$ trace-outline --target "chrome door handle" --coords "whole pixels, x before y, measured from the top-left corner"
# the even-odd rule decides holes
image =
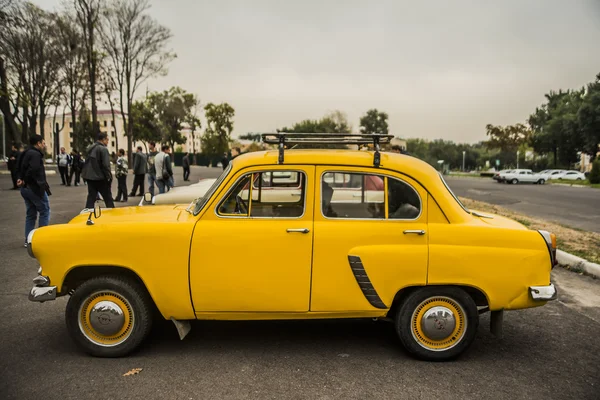
[[[309,229],[307,228],[290,229],[292,228],[288,229],[287,228],[287,233],[302,233],[304,234],[309,233]]]
[[[424,235],[426,233],[425,230],[404,230],[403,233],[406,234],[411,234]]]

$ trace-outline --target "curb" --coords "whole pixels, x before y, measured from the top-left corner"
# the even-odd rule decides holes
[[[52,169],[48,169],[45,171],[46,175],[56,175],[57,171]],[[8,171],[0,170],[0,175],[10,175],[10,171]]]
[[[600,265],[589,261],[561,250],[557,250],[557,260],[560,265],[565,266],[569,266],[574,268],[581,269],[586,274],[596,278],[600,278]]]
[[[591,186],[581,185],[574,184],[560,183],[553,183],[545,182],[553,186],[561,186],[570,187],[587,188],[591,188]]]

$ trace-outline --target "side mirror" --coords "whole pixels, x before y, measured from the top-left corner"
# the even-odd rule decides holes
[[[150,192],[146,192],[144,195],[144,201],[148,203],[150,203],[152,200],[152,194]]]

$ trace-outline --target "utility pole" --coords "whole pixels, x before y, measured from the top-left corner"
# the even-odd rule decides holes
[[[466,151],[463,150],[462,155],[463,153],[463,157],[462,170],[464,173],[465,169],[465,157]]]
[[[1,120],[0,118],[0,129],[2,129],[2,140],[3,156],[3,160],[7,159],[6,158],[6,148],[5,129],[5,125],[3,117]]]

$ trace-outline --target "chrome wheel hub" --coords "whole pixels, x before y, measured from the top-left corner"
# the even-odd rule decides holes
[[[456,317],[451,309],[441,306],[436,306],[426,311],[421,320],[421,328],[424,334],[429,338],[433,340],[443,340],[449,337],[454,332],[456,325]]]
[[[123,311],[119,305],[111,301],[100,301],[94,306],[90,312],[89,322],[92,328],[100,334],[107,336],[112,336],[118,333],[123,327],[125,323],[125,319]]]

